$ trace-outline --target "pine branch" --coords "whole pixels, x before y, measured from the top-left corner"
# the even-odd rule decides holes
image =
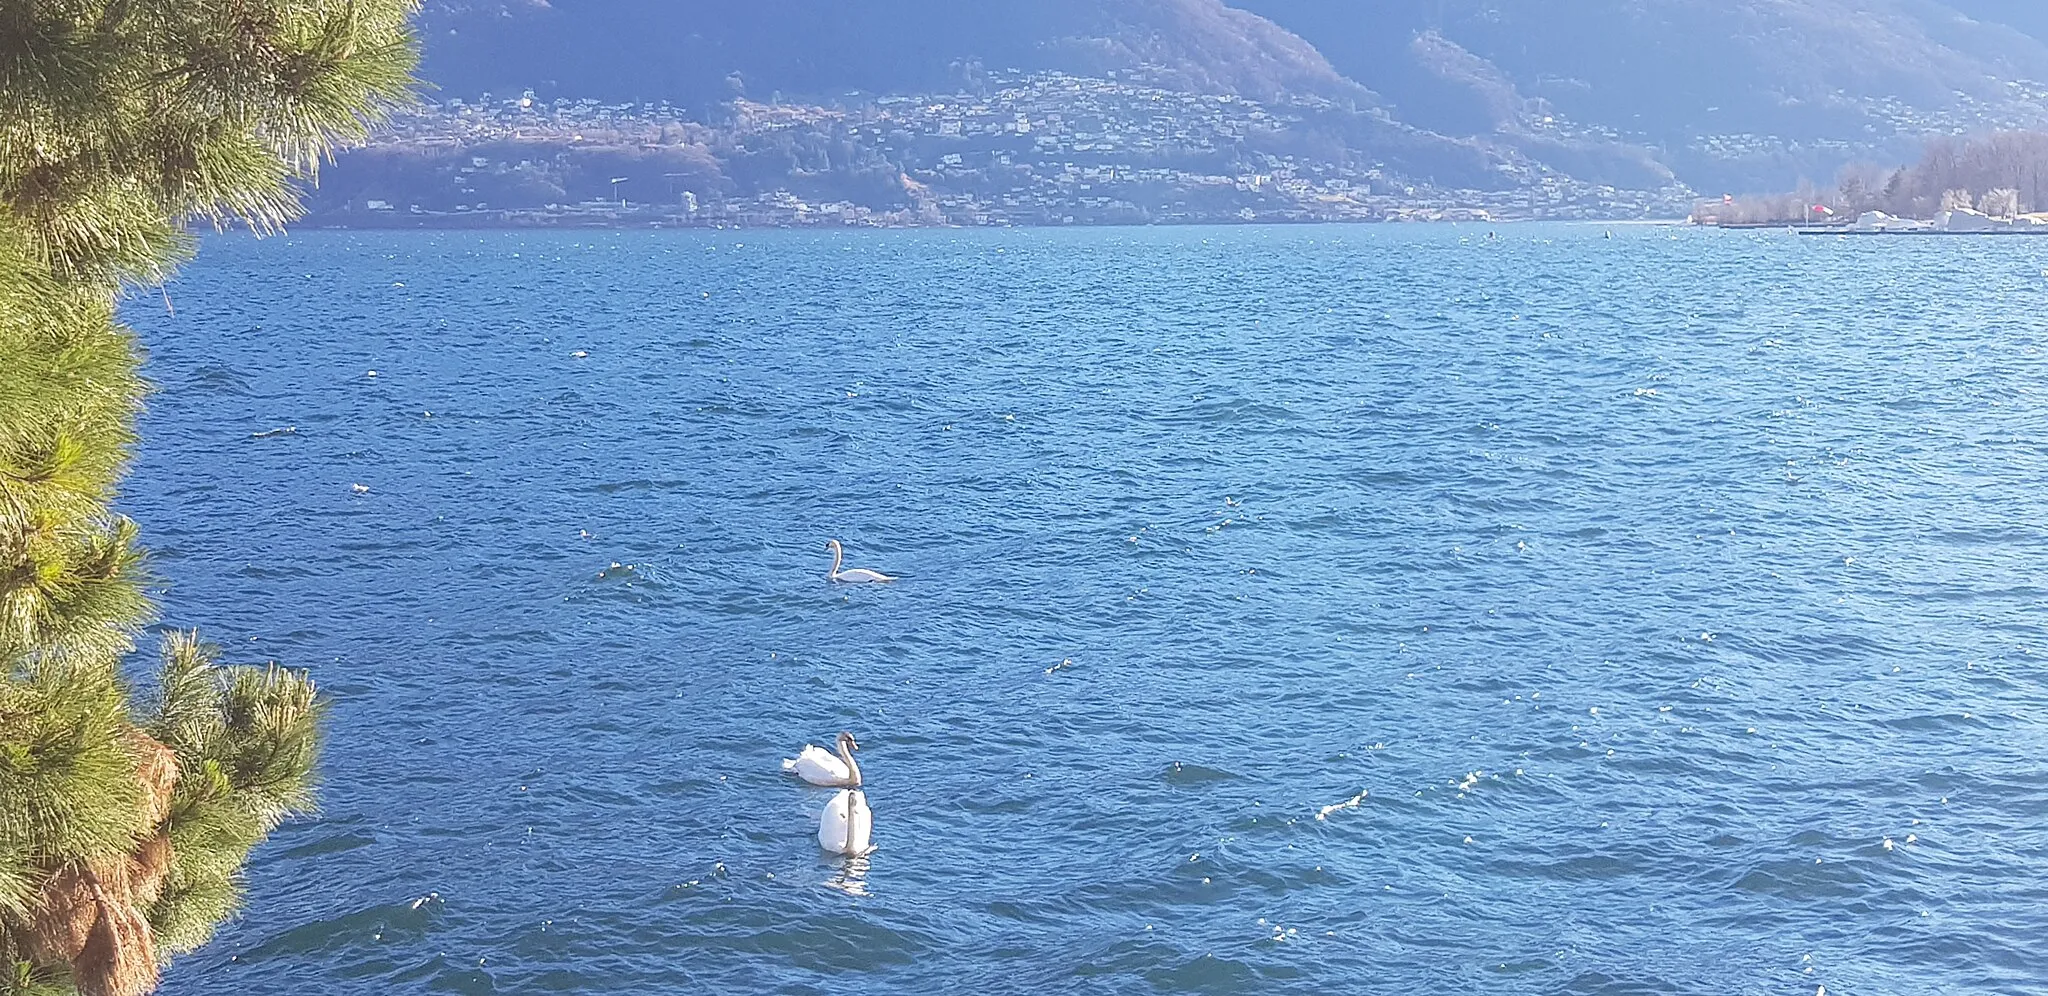
[[[69,993],[119,967],[131,990],[154,979],[150,940],[159,961],[202,943],[239,902],[235,880],[250,851],[285,817],[311,809],[322,702],[308,677],[281,669],[220,668],[216,650],[187,632],[167,637],[154,700],[134,704],[119,667],[153,610],[142,588],[145,562],[134,525],[110,509],[136,439],[134,423],[144,395],[140,349],[114,313],[123,289],[162,281],[193,252],[192,221],[273,233],[300,213],[296,184],[315,180],[321,163],[412,97],[414,0],[0,0],[0,994]],[[17,942],[58,875],[126,867],[144,853],[159,855],[145,895],[100,888],[94,937],[109,960],[71,965]]]

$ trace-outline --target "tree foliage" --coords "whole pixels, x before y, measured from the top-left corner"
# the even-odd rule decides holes
[[[136,442],[135,421],[145,394],[139,347],[116,313],[122,290],[161,281],[194,250],[193,223],[274,231],[298,215],[298,190],[340,146],[362,140],[381,117],[408,100],[417,53],[410,26],[415,0],[0,0],[0,992],[133,996],[153,990],[164,962],[203,943],[236,906],[238,874],[250,850],[290,814],[310,808],[320,706],[312,680],[293,671],[220,667],[215,650],[188,633],[165,638],[155,697],[145,702],[127,685],[123,665],[152,616],[136,525],[114,511],[117,487]]]
[[[1846,219],[1865,211],[1880,210],[1899,217],[1932,218],[1937,212],[1976,209],[1994,217],[2009,218],[2025,213],[2048,210],[2048,132],[2006,130],[1966,140],[1944,137],[1929,140],[1918,163],[1891,169],[1860,163],[1843,167],[1832,195],[1807,189],[1793,194],[1741,197],[1722,205],[1704,205],[1695,214],[1728,223],[1781,224],[1810,220],[1812,205],[1823,204]]]

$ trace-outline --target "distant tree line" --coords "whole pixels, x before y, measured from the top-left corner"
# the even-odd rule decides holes
[[[1790,193],[1738,197],[1701,205],[1695,216],[1700,220],[1731,224],[1777,224],[1850,220],[1866,211],[1881,211],[1899,217],[1926,219],[1942,211],[1973,209],[1994,217],[2007,218],[2048,209],[2048,132],[2008,131],[1970,139],[1938,138],[1928,142],[1918,164],[1890,168],[1864,163],[1852,164],[1839,171],[1833,191],[1825,191],[1808,182]]]

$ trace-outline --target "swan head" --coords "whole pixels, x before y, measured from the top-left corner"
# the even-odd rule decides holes
[[[835,538],[827,540],[826,549],[836,552],[842,550],[842,545],[840,541]]]
[[[837,742],[838,746],[842,749],[851,752],[858,751],[860,746],[854,736],[849,732],[842,732],[838,735]]]

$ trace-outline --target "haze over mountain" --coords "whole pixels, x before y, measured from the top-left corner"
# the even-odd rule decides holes
[[[2030,0],[1191,0],[518,0],[487,3],[442,0],[428,6],[426,74],[452,96],[533,88],[545,95],[712,105],[735,96],[835,101],[852,91],[880,94],[967,90],[992,69],[1055,70],[1094,75],[1143,66],[1181,89],[1268,98],[1284,93],[1321,95],[1361,109],[1378,107],[1412,132],[1494,145],[1603,182],[1651,186],[1676,176],[1701,188],[1781,185],[1802,174],[1822,179],[1850,158],[1907,156],[1925,135],[2039,122],[2048,116],[2048,78],[2048,4]]]
[[[1867,100],[1891,96],[1922,107],[1948,106],[1959,92],[1984,101],[2005,98],[2004,82],[2017,78],[2048,79],[2048,47],[2009,24],[1966,17],[1959,8],[2046,24],[2041,12],[2006,0],[1615,0],[1564,0],[1507,4],[1489,0],[1234,0],[1302,35],[1354,79],[1385,92],[1418,122],[1456,129],[1488,126],[1501,115],[1496,85],[1515,87],[1514,96],[1550,101],[1564,112],[1599,121],[1641,120],[1636,129],[1653,134],[1741,125],[1813,130]]]
[[[1492,135],[1520,145],[1542,120],[1582,136],[1589,130],[1644,149],[1687,181],[1702,187],[1786,186],[1802,174],[1823,181],[1846,159],[1909,157],[1927,134],[2032,122],[2042,118],[2041,88],[2015,90],[2014,80],[2048,80],[2048,48],[2032,33],[2048,26],[2039,8],[2005,0],[1577,0],[1511,4],[1473,0],[1239,0],[1315,43],[1342,73],[1379,92],[1404,122],[1449,136]]]

